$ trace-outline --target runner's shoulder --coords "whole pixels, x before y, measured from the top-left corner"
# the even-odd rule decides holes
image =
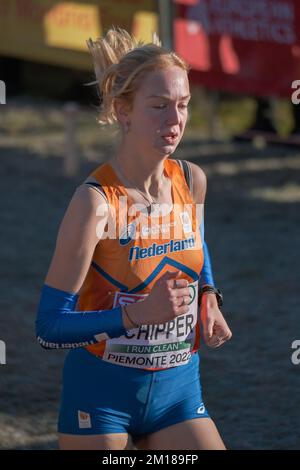
[[[98,205],[101,204],[108,206],[108,201],[105,193],[101,186],[95,178],[90,176],[83,181],[76,189],[74,196],[80,201],[85,202],[92,206],[96,204]]]
[[[98,220],[107,218],[108,212],[108,202],[104,194],[96,189],[98,188],[84,182],[76,187],[66,212],[65,217],[68,221],[68,224],[79,224],[94,223]],[[92,179],[88,177],[88,181],[92,181]]]
[[[196,202],[200,203],[204,203],[206,193],[207,183],[207,178],[205,173],[203,169],[198,165],[194,163],[189,161],[190,166],[192,175],[193,185],[192,190],[193,188],[193,198]]]

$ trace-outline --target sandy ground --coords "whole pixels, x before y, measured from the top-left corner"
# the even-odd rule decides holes
[[[291,363],[291,341],[300,339],[299,300],[300,258],[299,242],[300,196],[300,150],[280,147],[256,149],[251,144],[213,143],[191,136],[180,146],[177,156],[197,162],[208,175],[208,190],[206,210],[206,236],[210,249],[216,281],[223,291],[225,298],[224,313],[233,331],[232,341],[219,350],[212,351],[202,346],[202,379],[205,402],[228,447],[234,449],[300,449],[299,410],[300,367]],[[62,167],[63,138],[59,111],[38,109],[35,125],[21,124],[11,131],[0,117],[1,235],[1,298],[0,338],[7,344],[7,364],[0,367],[0,449],[57,449],[56,427],[64,352],[42,350],[34,339],[34,322],[39,295],[53,252],[58,226],[76,186],[99,164],[106,158],[108,146],[98,138],[81,141],[81,152],[85,158],[78,176],[73,178],[63,176]],[[52,124],[40,127],[46,116],[52,116]],[[26,117],[20,111],[18,119],[26,121]]]

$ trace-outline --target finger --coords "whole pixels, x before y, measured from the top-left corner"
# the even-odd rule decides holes
[[[227,340],[223,339],[222,340],[221,339],[215,347],[218,348],[223,345],[226,341]]]
[[[216,341],[209,340],[205,342],[208,347],[212,348],[216,348],[218,344]]]
[[[206,342],[206,345],[211,348],[214,349],[216,349],[219,345],[219,343]]]
[[[220,347],[224,344],[224,341],[220,342],[219,342],[211,346],[208,347],[215,349],[216,349]]]
[[[174,292],[173,292],[176,297],[190,297],[190,289],[187,287],[183,287],[179,288],[173,289]]]
[[[190,296],[184,296],[180,297],[175,297],[174,299],[175,305],[179,306],[180,307],[184,305],[189,305],[190,301]]]
[[[180,306],[176,306],[176,304],[173,308],[174,312],[176,316],[176,317],[182,315],[183,315],[189,312],[189,308],[188,305],[183,304]]]
[[[214,333],[210,341],[209,341],[211,346],[214,347],[218,347],[222,345],[230,339],[232,335],[231,331],[229,330],[228,332],[224,333]]]
[[[181,270],[177,271],[170,271],[168,270],[161,276],[159,280],[162,281],[162,280],[173,279],[177,277],[182,274],[182,272]]]
[[[208,346],[212,348],[217,348],[221,346],[225,342],[223,338],[217,337],[214,335],[210,340],[206,342],[207,346]]]
[[[185,288],[189,285],[189,281],[184,278],[179,278],[180,274],[179,273],[178,277],[170,279],[167,279],[167,283],[169,288],[176,290],[179,288]],[[181,271],[180,272],[181,274]]]
[[[204,326],[204,337],[208,340],[212,339],[213,333],[214,320],[210,318],[209,317],[205,325]]]
[[[178,272],[182,272],[180,271],[166,271],[156,282],[156,283],[163,284],[166,282],[167,282],[168,287],[173,287],[174,283],[174,277],[175,279],[178,275]]]
[[[182,271],[180,270],[176,270],[178,271],[168,271],[165,273],[168,277],[172,278],[176,277],[175,278],[181,275],[182,273]]]
[[[189,284],[189,282],[185,279],[181,278],[183,279],[180,279],[170,280],[170,284],[169,287],[177,291],[179,290],[177,289],[187,288]],[[184,295],[183,293],[182,295]]]
[[[219,337],[227,341],[228,340],[232,337],[232,333],[228,326],[224,326],[226,327],[219,327],[215,329],[214,334],[214,335]]]
[[[231,339],[232,335],[231,331],[229,331],[224,337],[223,339],[226,341],[227,341]]]

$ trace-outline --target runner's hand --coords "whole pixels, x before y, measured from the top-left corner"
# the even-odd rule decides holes
[[[179,316],[187,313],[189,310],[188,304],[190,300],[189,283],[183,276],[181,271],[167,271],[155,284],[150,293],[144,301],[128,305],[126,307],[130,316],[135,323],[139,325],[154,324],[161,324],[174,319]]]
[[[217,348],[222,345],[232,337],[232,333],[227,324],[221,311],[220,311],[214,294],[203,294],[201,304],[200,310],[201,308],[200,316],[203,329],[203,334],[206,345],[212,348]]]

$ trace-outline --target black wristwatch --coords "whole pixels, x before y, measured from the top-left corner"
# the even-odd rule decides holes
[[[198,302],[200,306],[203,293],[207,292],[212,293],[213,293],[216,295],[217,301],[219,307],[223,305],[223,295],[220,289],[216,288],[212,286],[207,285],[203,287],[200,287],[199,290],[199,298]]]

